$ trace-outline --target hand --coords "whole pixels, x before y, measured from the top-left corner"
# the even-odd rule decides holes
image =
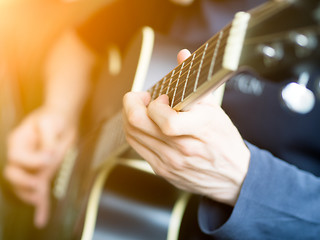
[[[130,92],[125,95],[123,100],[124,108],[123,112],[124,126],[128,143],[145,159],[149,162],[155,173],[163,177],[177,187],[187,191],[207,196],[212,199],[232,205],[236,202],[249,165],[250,153],[238,131],[224,111],[214,101],[211,94],[191,106],[187,111],[177,112],[168,106],[168,98],[165,94],[150,103],[150,93],[136,93]],[[182,60],[190,54],[184,50],[178,54],[178,60]]]
[[[171,2],[181,5],[187,6],[193,3],[195,1],[193,0],[171,0]]]
[[[35,206],[34,224],[39,228],[44,227],[49,217],[50,203],[50,183],[61,162],[67,150],[74,144],[77,133],[77,124],[76,120],[68,117],[57,110],[46,107],[42,107],[29,115],[10,135],[8,139],[8,161],[5,167],[4,174],[5,178],[11,183],[14,191],[19,198],[28,203]]]

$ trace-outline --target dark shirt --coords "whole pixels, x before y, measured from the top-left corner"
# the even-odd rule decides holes
[[[77,30],[80,37],[88,46],[96,52],[99,53],[103,52],[109,44],[114,44],[120,47],[120,49],[124,49],[135,32],[143,26],[149,26],[163,33],[167,33],[179,8],[177,5],[172,3],[168,0],[137,0],[133,1],[127,0],[116,0],[100,9],[97,13],[93,15],[87,20],[78,26]]]

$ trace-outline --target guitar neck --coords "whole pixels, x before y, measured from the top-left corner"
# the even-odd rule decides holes
[[[201,96],[206,92],[213,90],[219,87],[223,82],[227,80],[229,74],[237,70],[243,43],[250,15],[241,11],[235,17],[232,23],[225,28],[210,39],[198,49],[187,59],[175,68],[148,90],[152,96],[152,100],[163,94],[168,95],[171,107],[178,111],[181,110]],[[105,125],[101,133],[101,137],[105,138],[98,141],[103,144],[97,147],[94,158],[94,167],[100,167],[102,156],[112,156],[116,155],[124,149],[127,145],[125,139],[125,135],[122,126],[121,110],[109,120]],[[107,146],[103,143],[109,142]]]
[[[179,65],[154,85],[149,91],[153,100],[163,94],[168,94],[170,106],[176,110],[181,110],[186,106],[201,96],[206,92],[218,88],[227,78],[228,74],[237,70],[244,38],[250,15],[247,13],[240,12],[235,17],[233,22],[215,35],[204,44],[187,59]]]

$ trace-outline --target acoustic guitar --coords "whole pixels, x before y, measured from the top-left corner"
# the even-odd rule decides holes
[[[95,102],[105,104],[101,118],[105,119],[97,130],[81,143],[79,148],[67,156],[54,183],[53,190],[54,203],[49,224],[44,231],[44,239],[194,239],[206,239],[198,229],[196,211],[200,196],[193,195],[177,189],[164,180],[155,175],[149,165],[130,148],[126,142],[122,128],[121,114],[122,96],[128,91],[149,90],[153,100],[161,94],[167,94],[172,108],[180,112],[205,94],[215,90],[234,75],[240,72],[251,72],[273,81],[279,81],[290,76],[297,76],[304,71],[311,71],[319,60],[319,51],[318,47],[319,35],[320,6],[317,0],[286,1],[274,0],[266,3],[246,13],[240,12],[236,14],[234,20],[200,47],[187,59],[168,73],[155,83],[149,78],[162,64],[153,63],[153,55],[173,53],[173,63],[167,64],[172,67],[175,61],[177,51],[156,50],[158,38],[150,27],[143,28],[132,41],[122,64],[114,68],[121,71],[117,73],[107,73],[106,81],[101,81]]]

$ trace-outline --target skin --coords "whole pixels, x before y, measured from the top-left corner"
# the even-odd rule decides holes
[[[60,165],[65,153],[75,142],[77,133],[76,124],[73,120],[64,118],[61,113],[47,107],[43,107],[30,114],[10,135],[8,139],[8,161],[4,170],[4,176],[12,186],[14,191],[18,197],[27,203],[35,206],[35,210],[34,225],[40,228],[44,226],[48,219],[50,207],[50,183],[56,171]]]
[[[150,164],[156,174],[164,178],[177,187],[184,190],[206,196],[210,198],[233,206],[236,202],[248,169],[250,158],[250,153],[238,131],[229,118],[214,100],[212,94],[206,96],[185,111],[177,112],[168,105],[168,98],[165,94],[152,101],[149,92],[128,92],[123,99],[123,111],[124,127],[128,143]],[[189,51],[183,49],[177,56],[179,63],[190,55]]]
[[[46,70],[46,98],[42,106],[29,114],[9,135],[8,140],[7,162],[3,173],[5,178],[11,185],[13,190],[19,198],[35,207],[34,222],[36,227],[41,228],[45,226],[49,218],[50,206],[50,200],[49,196],[50,186],[53,177],[60,165],[66,152],[75,144],[77,138],[79,117],[89,89],[89,75],[94,62],[94,57],[92,53],[84,47],[73,31],[71,31],[62,36],[52,50],[48,58]]]
[[[172,2],[180,5],[187,6],[192,4],[194,0],[171,0]]]
[[[82,107],[87,97],[88,86],[91,70],[95,60],[95,56],[86,48],[81,41],[71,29],[70,31],[63,35],[49,55],[46,72],[46,99],[41,107],[28,115],[10,134],[8,138],[8,149],[7,162],[3,173],[5,178],[12,186],[13,190],[19,198],[35,207],[34,222],[36,227],[41,228],[45,226],[49,218],[50,208],[50,200],[49,196],[50,186],[53,177],[60,165],[67,150],[71,148],[76,143],[79,118]],[[187,6],[191,4],[194,0],[170,0],[174,3]],[[165,97],[160,97],[165,102]]]

